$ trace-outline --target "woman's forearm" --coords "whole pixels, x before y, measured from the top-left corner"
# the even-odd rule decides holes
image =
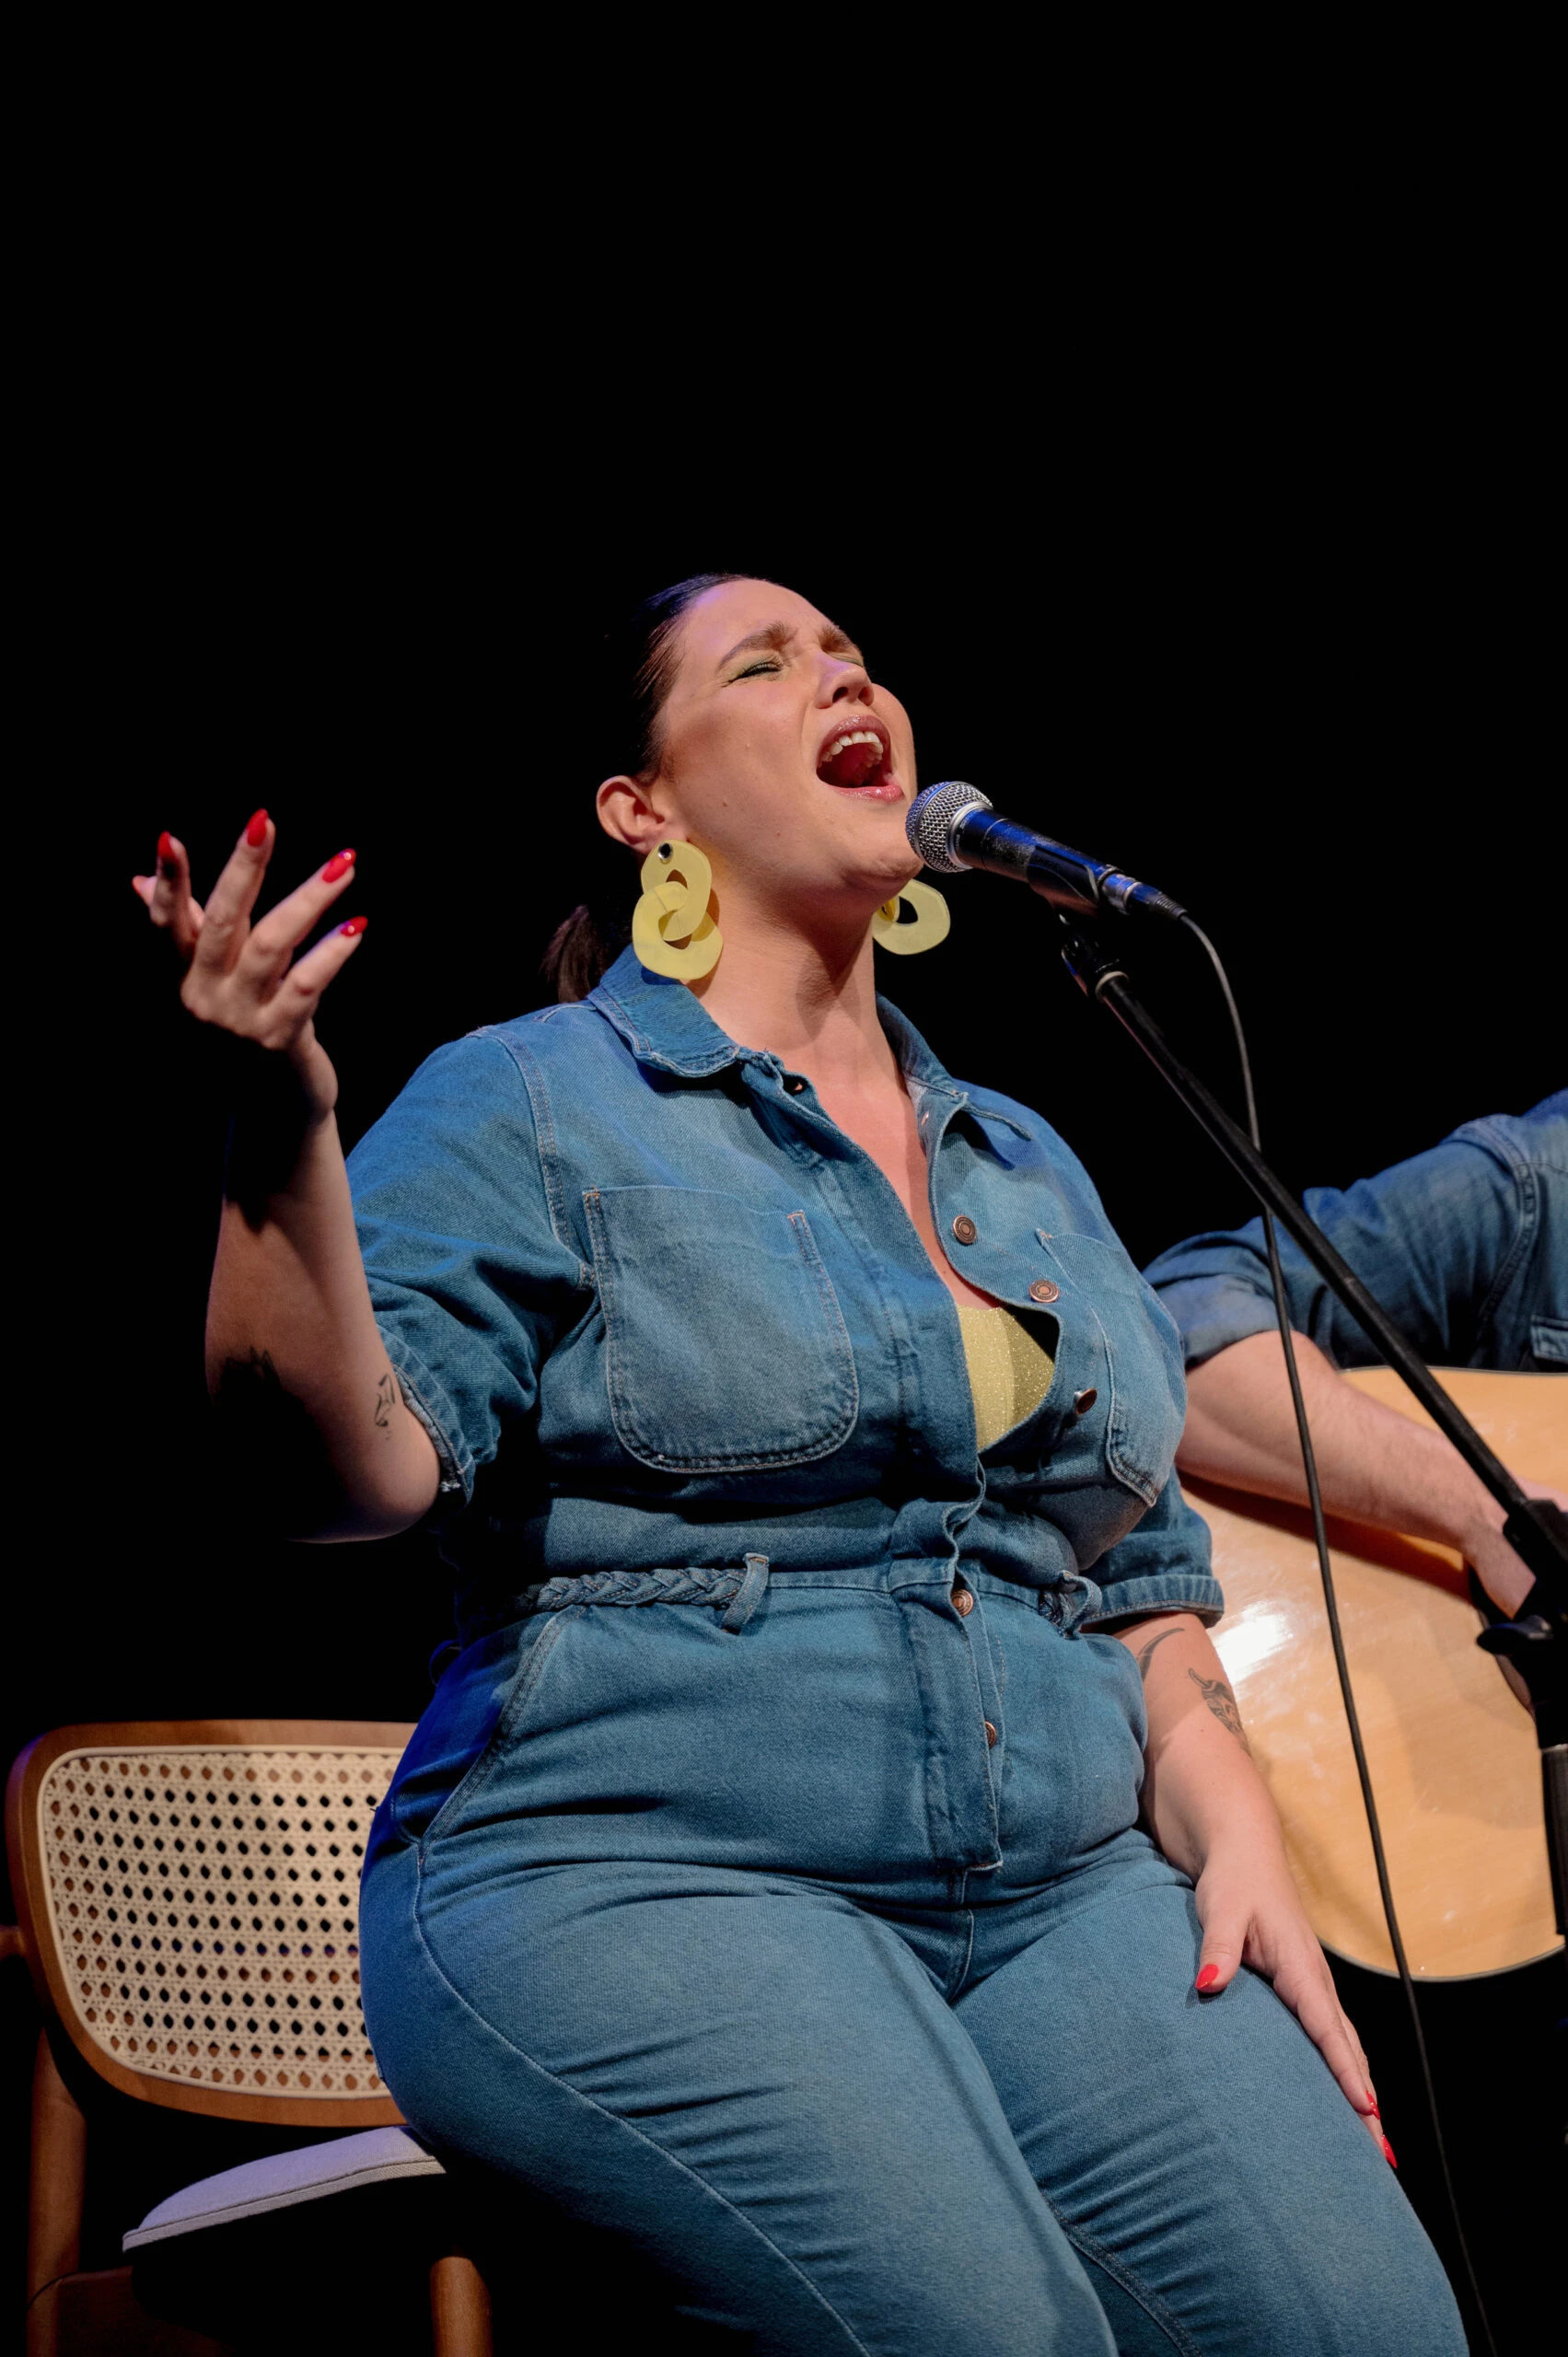
[[[1306,1916],[1290,1868],[1278,1814],[1249,1754],[1233,1692],[1211,1640],[1194,1615],[1176,1613],[1145,1620],[1118,1632],[1138,1663],[1148,1710],[1143,1817],[1159,1848],[1192,1879],[1202,1939],[1192,1987],[1197,1997],[1220,1999],[1243,1965],[1266,1977],[1317,2044],[1348,2099],[1390,2162],[1364,2049],[1340,2003],[1321,1948]]]
[[[296,1538],[341,1538],[382,1536],[408,1527],[428,1509],[436,1492],[439,1468],[430,1438],[405,1405],[375,1319],[356,1236],[348,1179],[333,1112],[304,1118],[264,1192],[254,1167],[283,1142],[248,1137],[243,1115],[236,1126],[235,1156],[251,1165],[250,1181],[233,1175],[222,1218],[206,1322],[206,1368],[236,1470]]]
[[[1213,1643],[1196,1616],[1178,1612],[1145,1620],[1118,1633],[1138,1662],[1148,1719],[1143,1814],[1164,1854],[1195,1879],[1202,1871],[1216,1839],[1244,1833],[1277,1849],[1283,1845],[1276,1810],[1250,1756],[1235,1697]]]
[[[355,875],[354,852],[343,850],[253,923],[252,913],[271,860],[276,833],[264,808],[248,821],[204,908],[193,896],[188,852],[173,835],[159,837],[156,873],[133,878],[133,888],[177,957],[181,1003],[203,1027],[229,1102],[236,1106],[220,1237],[209,1299],[205,1360],[231,1480],[254,1517],[299,1538],[387,1536],[418,1520],[436,1496],[439,1469],[432,1442],[405,1405],[373,1317],[334,1111],[338,1078],[314,1028],[321,996],[359,948],[366,921],[341,923],[298,954]]]

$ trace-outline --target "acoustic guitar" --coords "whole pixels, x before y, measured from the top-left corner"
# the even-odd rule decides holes
[[[1410,1971],[1419,1980],[1459,1979],[1510,1970],[1560,1948],[1550,1889],[1538,1747],[1532,1720],[1475,1638],[1482,1622],[1469,1597],[1466,1569],[1455,1550],[1330,1518],[1329,1534],[1344,1640]],[[1193,1480],[1184,1491],[1209,1525],[1227,1610],[1214,1637],[1237,1696],[1253,1753],[1277,1805],[1310,1921],[1326,1948],[1375,1972],[1394,1972],[1356,1771],[1337,1679],[1307,1512]],[[1568,1489],[1568,1380],[1549,1374],[1435,1370],[1446,1390],[1516,1475]],[[1350,1370],[1347,1380],[1417,1422],[1431,1422],[1390,1369]]]

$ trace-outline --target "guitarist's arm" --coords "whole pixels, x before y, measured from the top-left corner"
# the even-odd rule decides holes
[[[1503,1511],[1446,1438],[1363,1393],[1344,1378],[1310,1340],[1295,1332],[1295,1352],[1326,1511],[1459,1550],[1496,1604],[1512,1612],[1532,1585],[1532,1574],[1502,1538]],[[1188,1370],[1189,1412],[1177,1462],[1184,1474],[1298,1504],[1307,1501],[1300,1449],[1280,1339],[1272,1332],[1254,1332]],[[1527,1491],[1568,1504],[1560,1492],[1526,1481]]]

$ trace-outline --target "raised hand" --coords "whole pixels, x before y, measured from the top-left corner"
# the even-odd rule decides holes
[[[193,898],[185,846],[167,832],[159,837],[157,873],[131,879],[155,926],[168,932],[183,970],[180,1000],[197,1019],[291,1058],[314,1113],[326,1114],[336,1102],[337,1075],[315,1035],[314,1016],[322,994],[358,946],[367,921],[350,918],[295,962],[294,953],[343,891],[355,868],[353,850],[343,851],[252,926],[250,919],[274,847],[276,830],[264,809],[257,811],[243,830],[204,907]]]

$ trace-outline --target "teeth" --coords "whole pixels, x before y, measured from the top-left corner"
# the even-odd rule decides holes
[[[880,749],[881,740],[875,731],[858,730],[836,738],[823,757],[824,761],[835,759],[842,751],[854,744],[866,743],[875,745]]]

